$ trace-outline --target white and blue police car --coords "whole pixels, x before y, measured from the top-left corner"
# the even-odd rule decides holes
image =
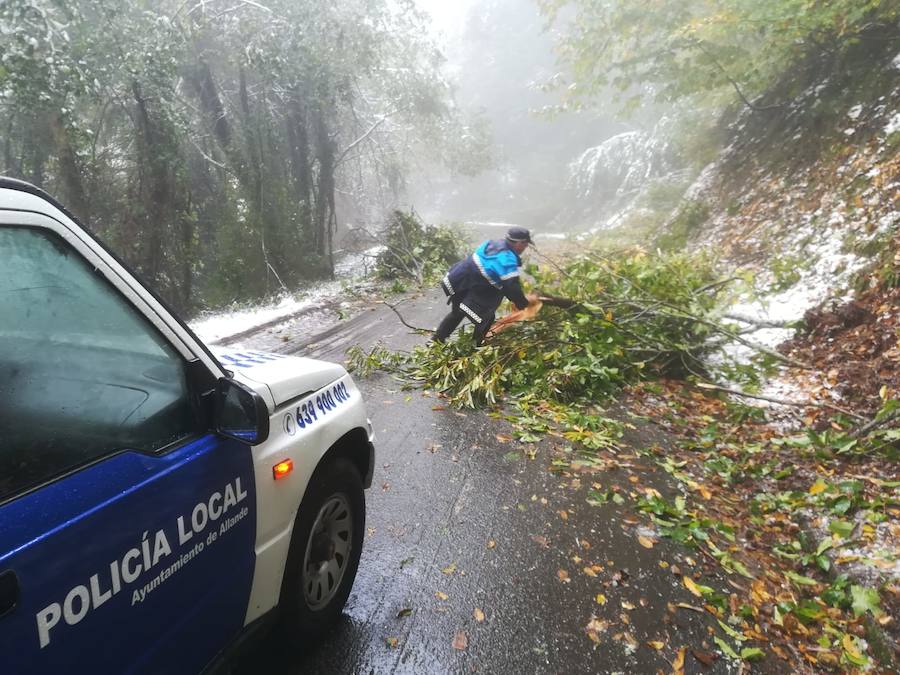
[[[237,639],[277,614],[299,636],[315,636],[339,616],[357,573],[365,525],[365,489],[371,484],[374,460],[372,435],[359,390],[341,365],[253,351],[213,353],[147,288],[53,199],[27,183],[0,177],[0,671],[4,673],[195,673],[218,666]]]

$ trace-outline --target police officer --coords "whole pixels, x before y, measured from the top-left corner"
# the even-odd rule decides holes
[[[529,303],[521,288],[520,279],[521,254],[532,241],[528,230],[520,227],[513,227],[508,230],[504,239],[486,241],[470,256],[455,264],[443,278],[441,285],[453,308],[441,322],[434,334],[434,341],[444,342],[465,317],[475,325],[475,345],[481,344],[495,317],[495,312],[505,296],[519,309],[525,309]]]

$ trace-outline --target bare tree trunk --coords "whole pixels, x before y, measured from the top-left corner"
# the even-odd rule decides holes
[[[298,211],[301,223],[301,236],[311,234],[311,214],[313,174],[310,164],[310,151],[309,136],[307,128],[307,113],[299,97],[299,93],[295,90],[291,94],[286,117],[286,128],[295,190],[298,201]]]
[[[172,217],[172,190],[169,184],[168,167],[166,167],[164,141],[160,136],[152,119],[138,81],[132,81],[132,94],[136,105],[138,164],[142,175],[146,166],[147,183],[141,187],[140,196],[143,207],[142,229],[146,236],[146,243],[143,249],[141,262],[147,276],[159,287],[163,261],[163,232]]]
[[[333,273],[333,233],[335,210],[335,182],[334,178],[335,164],[335,144],[329,133],[322,109],[317,109],[315,115],[315,128],[317,139],[317,157],[319,165],[315,222],[316,232],[316,253],[323,259],[328,259],[329,273]]]
[[[69,208],[84,222],[90,222],[90,213],[83,185],[81,168],[68,131],[64,121],[59,113],[50,114],[49,122],[59,166],[59,174],[65,194],[64,198]]]
[[[198,59],[192,70],[187,77],[193,88],[200,102],[202,110],[219,145],[228,156],[232,151],[232,132],[225,111],[209,66],[204,60]],[[233,162],[233,168],[239,172],[242,167]]]
[[[4,140],[4,160],[3,171],[10,175],[17,176],[21,175],[21,160],[15,156],[12,143],[14,136],[16,118],[16,114],[10,114],[7,125],[7,129],[6,136]]]

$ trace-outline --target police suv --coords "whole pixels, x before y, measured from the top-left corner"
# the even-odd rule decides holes
[[[0,177],[0,671],[4,673],[195,673],[220,664],[235,640],[277,613],[299,635],[312,636],[339,616],[356,575],[365,527],[364,489],[371,485],[374,457],[371,430],[358,389],[341,365],[253,351],[212,353],[164,304],[54,200],[26,183]]]

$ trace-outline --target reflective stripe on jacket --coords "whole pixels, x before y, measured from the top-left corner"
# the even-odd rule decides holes
[[[463,312],[477,325],[485,320],[492,321],[494,313],[505,295],[519,309],[526,307],[528,302],[522,291],[519,279],[521,260],[516,252],[511,249],[505,240],[485,241],[472,255],[455,264],[447,273],[441,283],[442,287],[450,302],[458,303]]]

